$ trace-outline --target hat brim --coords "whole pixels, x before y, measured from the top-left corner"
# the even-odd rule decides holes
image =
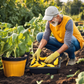
[[[53,19],[53,16],[46,16],[46,14],[43,18],[43,20],[48,20],[49,21]],[[58,14],[62,12],[61,10]]]
[[[53,16],[46,16],[46,14],[43,18],[43,20],[48,20],[48,21],[52,20]]]

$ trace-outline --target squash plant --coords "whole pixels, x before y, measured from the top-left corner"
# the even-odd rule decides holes
[[[3,26],[1,22],[0,27],[0,55],[3,55],[4,57],[8,57],[12,56],[16,58],[17,57],[19,57],[25,54],[25,52],[29,52],[31,48],[31,45],[34,39],[33,38],[32,33],[29,32],[27,28],[26,30],[23,26],[18,26],[16,25],[15,27],[11,28],[7,26],[7,24],[8,23],[4,23],[6,26]]]
[[[75,79],[76,83],[77,84],[84,84],[84,71],[83,71],[79,73],[77,78]]]
[[[40,13],[38,17],[33,17],[30,21],[25,23],[24,26],[29,28],[30,30],[33,29],[34,29],[34,34],[33,35],[35,40],[36,38],[37,33],[42,32],[45,30],[46,21],[41,19],[43,19],[43,17]]]
[[[9,32],[9,28],[12,26],[8,23],[0,23],[0,57],[8,48],[7,43],[8,45],[7,40],[9,38],[8,35],[10,31]],[[4,30],[4,28],[5,28],[5,29]]]
[[[37,33],[41,32],[45,30],[45,25],[46,21],[41,19],[43,18],[41,14],[40,13],[38,17],[33,17],[30,21],[25,23],[24,25],[27,29],[28,26],[28,29],[32,31],[32,35],[35,41]],[[31,53],[34,54],[33,49],[33,42],[32,44],[32,48]]]

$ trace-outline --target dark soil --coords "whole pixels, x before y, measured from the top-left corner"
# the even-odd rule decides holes
[[[4,70],[0,70],[0,84],[37,84],[36,81],[41,81],[42,80],[44,81],[40,84],[76,84],[75,80],[77,77],[77,75],[73,77],[68,78],[65,76],[72,74],[74,74],[77,70],[84,71],[84,62],[80,63],[81,64],[77,64],[70,66],[66,66],[67,61],[63,61],[65,62],[61,63],[61,68],[59,69],[57,74],[41,74],[43,73],[39,74],[30,73],[29,69],[26,69],[25,72],[24,76],[20,77],[5,77],[3,71]],[[82,49],[81,49],[76,52],[75,53],[76,57],[79,58],[83,58],[84,56],[84,48]],[[41,56],[47,56],[51,54],[52,53],[54,53],[49,50],[45,48],[43,48],[41,54]],[[38,44],[38,42],[34,42],[34,53],[38,47],[39,42]],[[51,79],[51,76],[54,75],[53,79]]]

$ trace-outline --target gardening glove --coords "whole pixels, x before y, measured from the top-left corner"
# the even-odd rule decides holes
[[[39,47],[33,56],[33,58],[37,58],[37,61],[39,61],[40,53],[41,53],[41,49]]]
[[[54,59],[60,55],[57,51],[55,52],[46,58],[44,62],[49,63],[51,63]]]

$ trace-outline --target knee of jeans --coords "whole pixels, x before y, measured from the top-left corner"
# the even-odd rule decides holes
[[[43,32],[41,32],[37,34],[36,39],[39,43],[40,42],[42,38],[43,34]]]
[[[73,46],[69,48],[68,51],[70,53],[74,53],[76,50],[75,46]]]
[[[73,36],[73,38],[71,42],[75,47],[76,49],[76,51],[80,49],[80,44],[77,39]]]

